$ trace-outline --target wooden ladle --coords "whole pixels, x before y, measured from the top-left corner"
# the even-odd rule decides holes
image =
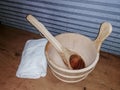
[[[55,48],[61,57],[64,62],[68,67],[70,69],[80,69],[85,67],[85,64],[82,58],[81,57],[81,56],[74,52],[62,46],[58,40],[55,40],[57,39],[53,36],[52,35],[45,27],[42,23],[39,22],[36,18],[31,15],[28,15],[27,18],[27,20],[41,32],[48,40]]]

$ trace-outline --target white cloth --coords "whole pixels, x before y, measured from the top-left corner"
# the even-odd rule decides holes
[[[45,48],[47,41],[47,39],[43,38],[42,39],[32,40],[28,40],[25,45],[24,50],[23,50],[20,64],[16,73],[16,76],[20,78],[24,78],[35,79],[46,76],[47,70],[47,63],[45,55]]]

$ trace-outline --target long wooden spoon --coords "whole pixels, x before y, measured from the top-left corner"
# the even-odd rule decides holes
[[[55,48],[60,55],[65,64],[67,65],[69,69],[80,69],[85,67],[85,64],[82,58],[81,57],[81,56],[74,52],[70,50],[69,50],[61,45],[58,40],[57,41],[53,35],[52,37],[52,34],[47,30],[43,24],[39,22],[36,18],[31,15],[28,15],[27,18],[27,20],[41,32],[48,40]]]

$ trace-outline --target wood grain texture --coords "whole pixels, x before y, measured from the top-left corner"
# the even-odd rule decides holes
[[[101,51],[100,54],[100,60],[97,65],[95,69],[85,80],[78,83],[72,84],[64,83],[55,78],[52,74],[49,68],[48,66],[48,68],[46,77],[37,79],[36,80],[28,79],[20,79],[15,76],[16,72],[17,69],[20,62],[21,54],[25,43],[28,39],[32,39],[41,38],[39,35],[35,34],[25,31],[19,30],[15,28],[8,27],[6,26],[0,25],[0,90],[66,90],[64,89],[69,90],[120,90],[120,71],[119,73],[120,67],[120,56],[118,56],[104,52]]]

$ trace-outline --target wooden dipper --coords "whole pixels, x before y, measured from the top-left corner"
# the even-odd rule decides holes
[[[36,18],[31,15],[28,15],[27,18],[28,21],[42,33],[48,40],[55,48],[61,57],[63,61],[68,67],[70,69],[74,69],[72,70],[76,69],[74,70],[79,69],[81,69],[85,67],[85,63],[84,62],[80,55],[79,55],[76,53],[62,46],[58,40],[55,40],[57,39],[53,36],[52,35],[45,27],[42,23],[39,22]]]

